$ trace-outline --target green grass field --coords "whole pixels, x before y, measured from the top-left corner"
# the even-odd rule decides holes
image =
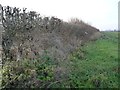
[[[118,76],[119,68],[120,68],[118,64],[118,32],[102,32],[102,34],[103,34],[101,38],[95,41],[92,41],[87,43],[82,47],[76,51],[71,54],[70,59],[71,65],[70,65],[72,70],[69,76],[69,81],[66,83],[69,83],[70,87],[83,88],[117,88],[118,86]]]

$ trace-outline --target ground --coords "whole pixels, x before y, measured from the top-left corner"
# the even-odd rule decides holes
[[[87,43],[82,47],[80,47],[77,51],[72,53],[70,57],[71,63],[72,71],[70,75],[70,80],[68,81],[71,86],[71,87],[88,88],[118,88],[118,76],[119,68],[120,68],[118,64],[118,32],[100,32],[103,34],[101,38],[95,41],[92,41]]]

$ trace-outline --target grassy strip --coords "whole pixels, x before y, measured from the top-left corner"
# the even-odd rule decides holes
[[[70,76],[69,83],[70,87],[87,88],[117,88],[118,86],[118,68],[119,70],[118,63],[118,33],[116,32],[102,32],[104,36],[94,42],[90,42],[86,44],[86,45],[82,47],[77,51],[73,53],[70,57],[72,70],[70,74]]]

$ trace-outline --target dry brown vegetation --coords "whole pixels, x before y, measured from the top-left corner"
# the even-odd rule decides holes
[[[90,40],[95,40],[101,36],[99,30],[92,26],[87,24],[82,21],[78,19],[71,19],[71,21],[67,22],[65,22],[57,18],[53,17],[43,17],[38,14],[35,12],[34,11],[26,12],[26,9],[23,9],[22,13],[21,10],[17,8],[5,7],[3,7],[3,15],[2,22],[4,29],[3,37],[2,41],[3,51],[3,56],[7,55],[6,51],[9,51],[9,60],[12,61],[16,61],[17,59],[18,54],[20,59],[20,60],[25,59],[33,60],[37,59],[44,54],[44,51],[47,51],[48,55],[52,57],[55,63],[59,64],[58,65],[55,69],[55,80],[61,79],[61,74],[68,71],[61,64],[61,63],[65,63],[68,61],[65,61],[68,55],[75,50],[76,50],[77,47],[82,45],[86,42]],[[11,41],[11,46],[8,47],[10,48],[8,48],[3,44],[6,43],[7,45],[7,39],[9,42],[9,38]],[[10,32],[8,31],[13,32],[12,34],[8,33]],[[3,60],[6,62],[7,58]],[[14,36],[11,37],[11,35],[12,35]],[[5,36],[9,36],[10,37],[7,37]]]
[[[67,22],[65,22],[57,18],[53,17],[44,17],[40,16],[35,12],[34,11],[26,12],[26,8],[25,10],[24,8],[22,13],[21,10],[15,7],[16,8],[12,8],[8,6],[3,10],[3,17],[2,21],[3,23],[4,29],[6,33],[3,33],[3,36],[9,33],[10,31],[14,33],[14,35],[12,34],[11,33],[9,39],[11,39],[12,46],[17,45],[20,50],[24,49],[24,52],[26,51],[27,54],[27,51],[32,53],[36,53],[40,54],[43,50],[47,50],[53,53],[54,51],[53,57],[60,58],[58,57],[62,58],[67,56],[67,54],[74,50],[75,50],[76,47],[79,46],[85,42],[91,40],[97,39],[100,35],[99,30],[92,26],[85,23],[81,20],[74,18],[76,19],[71,19],[71,21]],[[36,56],[34,55],[28,54],[29,58],[33,58],[32,59]],[[21,57],[28,55],[24,53]],[[3,40],[4,43],[5,40]],[[4,37],[2,38],[4,39]],[[13,38],[10,38],[11,37]]]

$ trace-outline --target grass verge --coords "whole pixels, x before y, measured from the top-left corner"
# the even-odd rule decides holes
[[[71,66],[71,72],[69,76],[69,83],[70,87],[83,88],[118,88],[118,74],[120,66],[119,68],[118,63],[118,32],[102,32],[102,34],[103,34],[101,38],[95,41],[92,41],[87,43],[82,47],[70,55],[69,60],[70,58]]]

